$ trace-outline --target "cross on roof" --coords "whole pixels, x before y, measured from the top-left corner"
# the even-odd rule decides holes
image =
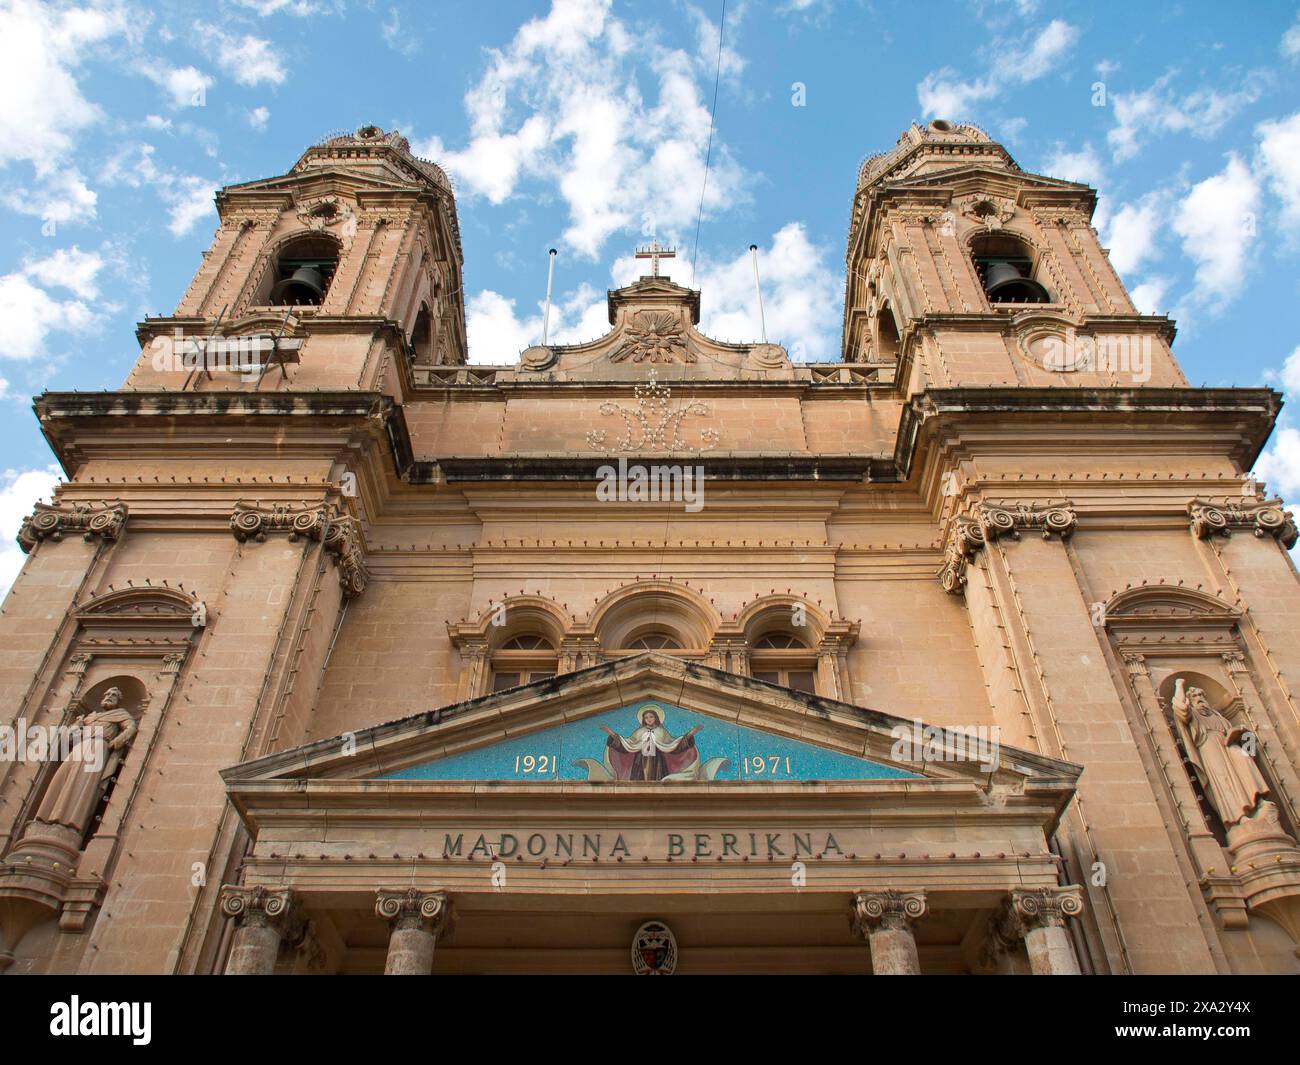
[[[659,277],[659,258],[675,258],[675,249],[661,247],[655,239],[651,243],[646,249],[637,249],[634,256],[638,259],[644,259],[648,258],[652,260],[652,276]]]

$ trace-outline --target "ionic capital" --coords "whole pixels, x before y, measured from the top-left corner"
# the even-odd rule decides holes
[[[253,888],[231,885],[223,885],[220,897],[220,906],[223,916],[235,920],[237,927],[256,926],[272,928],[284,941],[295,942],[302,938],[305,924],[297,894],[290,888],[270,889],[259,886]]]
[[[128,513],[127,506],[122,502],[94,504],[79,503],[36,504],[32,514],[23,520],[17,539],[22,551],[29,552],[40,542],[45,540],[60,541],[67,533],[82,533],[87,542],[97,537],[107,541],[117,540],[125,530]]]
[[[924,916],[927,911],[925,892],[903,892],[888,890],[879,892],[863,892],[855,895],[852,905],[851,920],[854,933],[866,939],[873,932],[883,929],[893,931],[910,931],[911,925]]]
[[[1083,913],[1082,888],[1076,885],[1062,887],[1031,889],[1013,889],[1009,895],[1009,909],[1024,930],[1028,931],[1042,927],[1064,927],[1068,918],[1075,917]]]
[[[1229,536],[1233,528],[1251,529],[1257,537],[1272,536],[1290,550],[1296,543],[1299,535],[1292,513],[1283,509],[1281,499],[1261,500],[1250,498],[1235,499],[1227,498],[1220,501],[1193,499],[1188,505],[1191,533],[1199,539],[1209,539],[1215,535]]]
[[[381,890],[377,892],[375,909],[376,915],[388,921],[391,929],[417,928],[437,936],[444,930],[450,914],[450,902],[448,894],[441,891],[426,892],[413,888],[402,890]]]

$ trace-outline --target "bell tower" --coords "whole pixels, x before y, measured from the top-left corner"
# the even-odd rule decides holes
[[[436,164],[413,156],[406,138],[367,125],[353,133],[332,137],[308,149],[286,175],[226,187],[216,196],[221,225],[173,316],[146,319],[137,330],[143,351],[125,386],[137,390],[384,390],[385,372],[396,358],[413,365],[462,365],[466,358],[461,249],[454,197],[448,177]]]
[[[860,168],[849,230],[842,359],[875,367],[878,379],[899,381],[905,396],[930,388],[975,386],[1028,387],[1183,386],[1187,383],[1172,356],[1173,323],[1163,316],[1139,315],[1091,225],[1097,194],[1085,185],[1027,173],[979,127],[936,120],[924,125],[912,124],[891,151],[868,158]]]

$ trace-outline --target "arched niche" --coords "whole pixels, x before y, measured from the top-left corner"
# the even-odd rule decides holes
[[[342,245],[332,234],[309,230],[285,237],[266,250],[260,278],[249,301],[252,306],[318,306],[324,302],[342,255]],[[313,271],[315,276],[309,275],[298,271]]]

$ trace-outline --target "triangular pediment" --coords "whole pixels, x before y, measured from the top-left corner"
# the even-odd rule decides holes
[[[319,780],[555,783],[569,788],[579,781],[602,787],[621,781],[688,782],[800,786],[811,781],[974,781],[981,784],[1070,790],[1080,771],[1076,766],[997,744],[995,735],[975,737],[777,686],[650,651],[243,763],[222,773],[228,785]]]

